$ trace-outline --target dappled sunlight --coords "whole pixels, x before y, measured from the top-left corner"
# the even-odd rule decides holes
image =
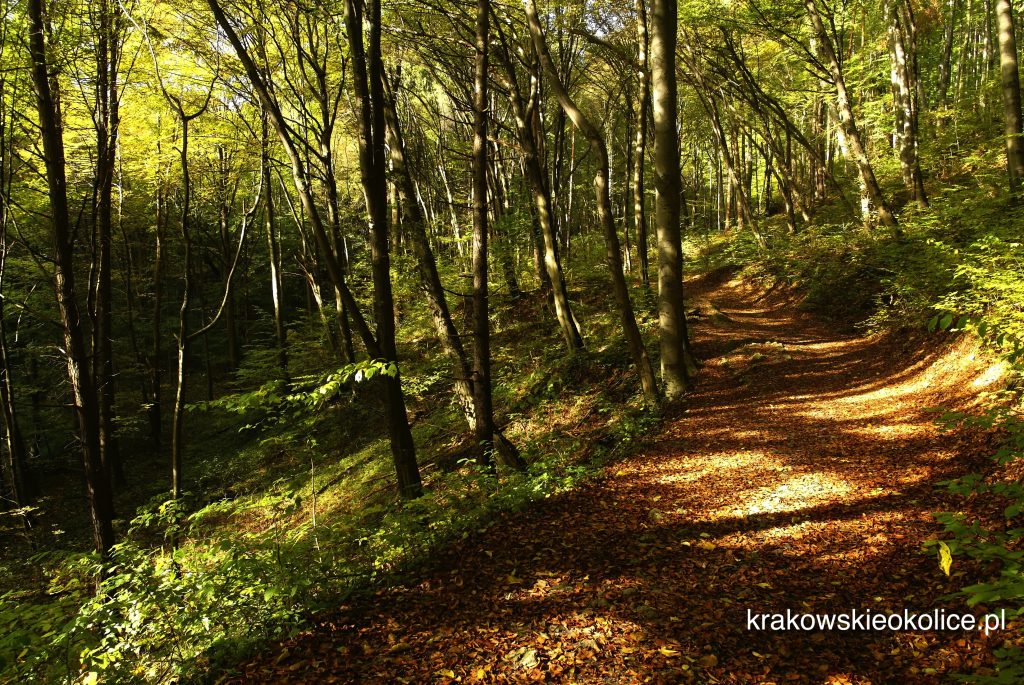
[[[899,424],[887,423],[878,423],[869,425],[848,428],[847,432],[851,434],[885,439],[908,438],[929,435],[935,428],[926,427],[913,423],[903,423]]]
[[[668,681],[729,682],[728,673],[763,673],[767,682],[786,680],[782,665],[822,683],[863,682],[862,654],[875,664],[895,653],[946,654],[950,639],[879,634],[777,633],[745,629],[747,610],[825,611],[854,608],[883,611],[902,606],[930,606],[945,589],[921,580],[937,577],[932,559],[919,553],[923,542],[935,530],[936,482],[962,472],[963,446],[951,445],[937,433],[929,406],[967,404],[996,377],[980,354],[975,360],[959,346],[936,355],[903,348],[884,336],[844,336],[787,308],[745,304],[756,294],[735,282],[715,293],[723,300],[696,330],[697,355],[705,360],[697,388],[635,456],[613,465],[599,484],[546,499],[528,513],[452,545],[429,578],[359,607],[358,634],[331,629],[347,651],[323,653],[335,671],[355,680],[375,680],[378,667],[412,681],[421,673],[471,673],[471,681],[515,681],[539,668],[553,678],[584,682],[644,682],[653,673],[675,673]],[[594,415],[583,401],[571,412],[547,417],[566,431],[580,430]],[[317,649],[317,632],[294,643],[294,650]],[[908,671],[901,665],[890,672],[905,682]],[[272,665],[277,671],[290,668],[287,656]]]
[[[1004,378],[1010,368],[1008,364],[1004,361],[1000,361],[989,365],[985,371],[972,381],[971,386],[977,389],[993,388],[999,384]]]
[[[754,467],[758,469],[770,468],[773,462],[763,451],[741,451],[708,455],[698,461],[686,463],[688,468],[678,469],[678,463],[673,463],[664,470],[668,472],[658,477],[657,481],[661,483],[690,483],[711,476],[721,477],[726,472]],[[780,468],[781,464],[775,463]]]
[[[762,513],[794,512],[807,507],[827,502],[843,501],[843,496],[854,490],[853,486],[844,479],[825,472],[814,473],[797,475],[779,484],[763,487],[745,497],[740,508],[741,515],[750,515]]]

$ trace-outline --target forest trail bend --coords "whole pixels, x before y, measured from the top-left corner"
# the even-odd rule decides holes
[[[244,682],[522,682],[625,683],[629,682],[824,683],[940,682],[944,674],[981,666],[992,646],[981,633],[781,632],[748,629],[748,612],[928,611],[957,585],[938,574],[934,556],[921,554],[921,543],[939,531],[930,513],[953,505],[934,483],[970,470],[987,454],[984,435],[938,433],[929,406],[965,406],[997,376],[963,346],[932,353],[893,337],[837,334],[829,323],[735,280],[708,278],[690,284],[701,313],[694,323],[695,348],[705,364],[685,406],[640,453],[608,467],[607,477],[565,495],[553,497],[443,552],[418,584],[388,589],[344,609],[322,624],[244,667]]]

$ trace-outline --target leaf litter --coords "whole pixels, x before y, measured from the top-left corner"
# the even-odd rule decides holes
[[[698,319],[693,332],[697,354],[705,362],[696,388],[637,453],[608,468],[603,478],[544,501],[436,554],[416,580],[340,606],[297,637],[272,645],[220,683],[372,683],[937,683],[957,672],[991,673],[992,653],[1008,636],[958,632],[777,632],[747,629],[747,613],[799,612],[964,610],[962,604],[942,598],[959,587],[956,569],[948,578],[922,544],[940,531],[930,513],[950,507],[949,497],[934,484],[969,471],[984,460],[987,436],[975,432],[939,433],[927,407],[968,408],[982,389],[986,361],[959,348],[886,335],[867,336],[838,332],[835,324],[801,311],[782,294],[767,301],[750,284],[707,278],[690,281],[690,297],[722,318]]]

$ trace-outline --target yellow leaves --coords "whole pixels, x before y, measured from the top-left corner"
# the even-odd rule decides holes
[[[702,540],[695,545],[701,549],[707,551],[713,551],[718,548],[716,544],[706,540]]]
[[[948,544],[942,541],[939,541],[938,559],[940,567],[947,576],[949,576],[952,564],[952,554]]]
[[[659,653],[666,657],[674,657],[679,655],[681,653],[678,651],[664,646],[659,648]]]

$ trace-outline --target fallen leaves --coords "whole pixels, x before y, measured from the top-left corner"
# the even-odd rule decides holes
[[[907,355],[884,339],[840,336],[823,324],[789,309],[753,303],[753,294],[732,283],[714,294],[729,326],[700,326],[695,337],[700,357],[710,360],[686,406],[636,456],[615,466],[607,479],[546,501],[439,551],[418,587],[385,590],[329,617],[321,627],[244,666],[240,682],[697,683],[935,683],[958,669],[982,673],[991,663],[988,644],[976,635],[748,631],[746,611],[797,611],[815,613],[870,608],[874,611],[931,608],[950,589],[920,546],[937,528],[928,513],[941,508],[933,482],[956,470],[971,441],[931,440],[931,417],[923,408],[949,398],[956,385],[919,381]],[[939,545],[939,564],[948,575],[953,557]]]

